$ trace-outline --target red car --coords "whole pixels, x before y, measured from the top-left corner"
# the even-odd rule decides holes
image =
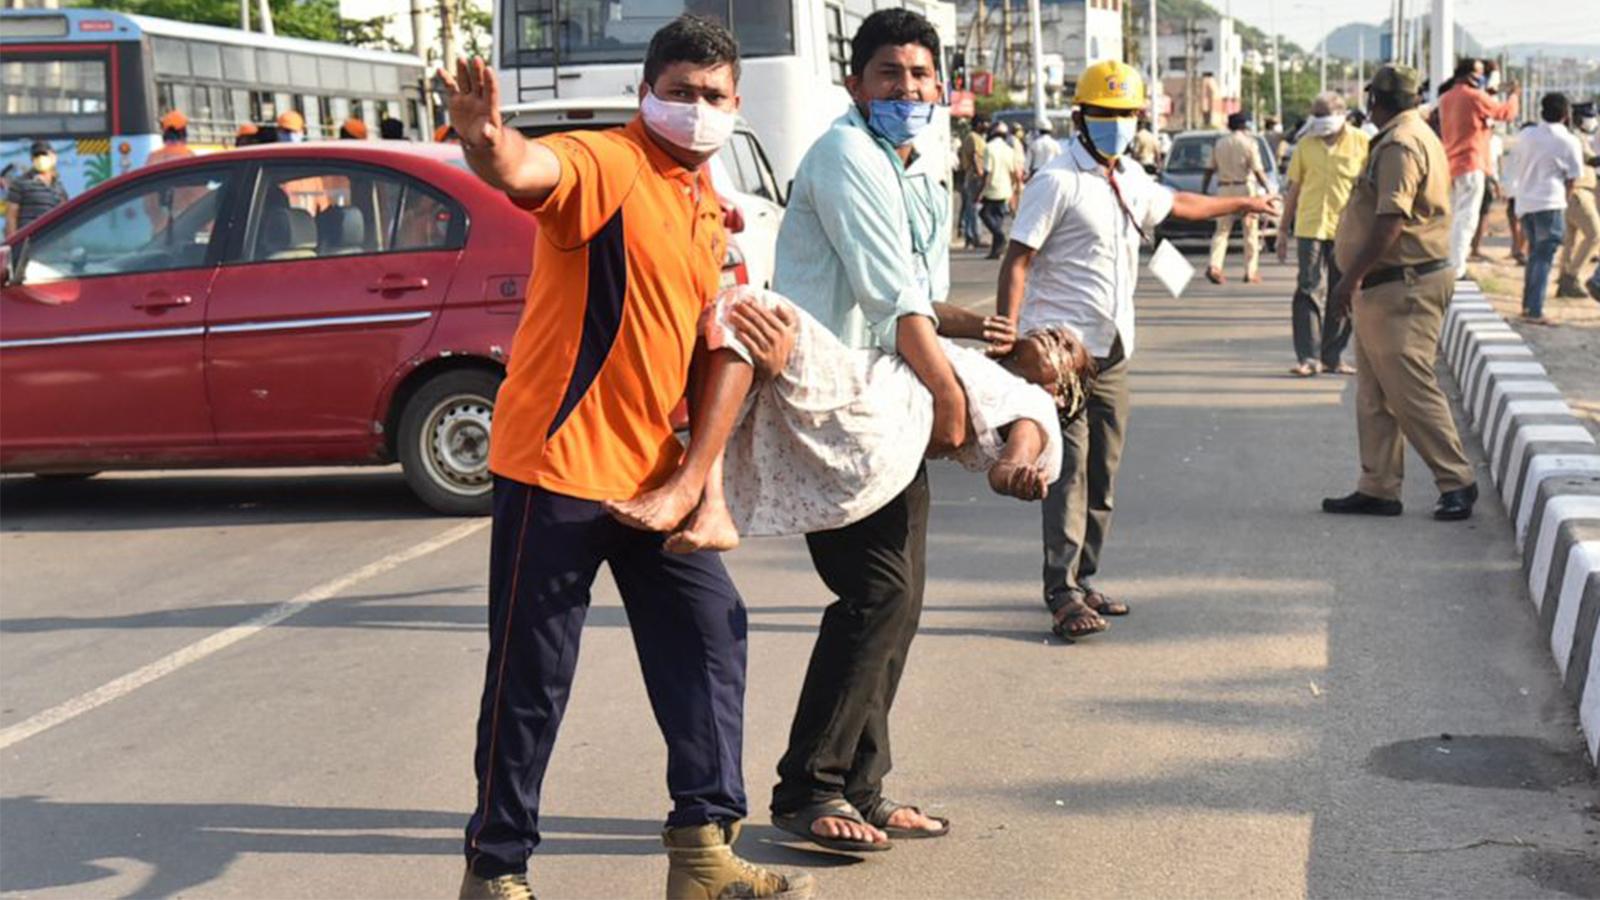
[[[490,420],[530,273],[535,221],[469,173],[456,146],[392,142],[334,142],[260,147],[155,165],[112,180],[45,216],[6,241],[0,301],[0,471],[82,476],[106,469],[400,463],[410,486],[431,508],[455,515],[487,512],[491,480],[487,467]]]

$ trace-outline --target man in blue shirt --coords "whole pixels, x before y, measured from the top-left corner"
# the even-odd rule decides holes
[[[948,295],[948,187],[942,182],[943,156],[920,157],[913,139],[932,119],[940,91],[938,34],[925,18],[904,9],[885,9],[867,17],[852,40],[851,73],[845,83],[855,103],[810,149],[800,164],[778,243],[774,287],[851,345],[897,352],[934,395],[935,417],[930,454],[946,452],[966,442],[968,421],[965,396],[937,340],[934,303]],[[888,714],[918,624],[923,596],[929,495],[925,468],[905,491],[866,519],[840,529],[806,535],[818,575],[839,598],[826,609],[801,694],[772,803],[774,825],[825,846],[857,852],[888,849],[890,838],[938,837],[948,832],[948,823],[884,797],[881,782],[890,769]]]

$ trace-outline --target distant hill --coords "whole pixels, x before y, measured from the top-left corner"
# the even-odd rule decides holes
[[[1377,59],[1388,29],[1388,23],[1351,23],[1340,26],[1327,35],[1327,48],[1330,56],[1354,60],[1358,58],[1361,41],[1365,41],[1365,56],[1368,61]],[[1458,54],[1469,54],[1486,55],[1483,46],[1465,28],[1456,25],[1455,47]]]
[[[1520,60],[1532,56],[1541,55],[1558,58],[1595,59],[1600,58],[1600,44],[1520,43],[1492,48],[1489,54],[1497,56],[1503,53],[1512,60]]]

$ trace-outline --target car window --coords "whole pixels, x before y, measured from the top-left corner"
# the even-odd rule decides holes
[[[142,273],[201,267],[207,263],[218,214],[232,173],[229,169],[214,167],[151,179],[100,201],[30,239],[24,281],[41,282],[88,277]]]
[[[1171,172],[1196,172],[1203,171],[1211,164],[1212,152],[1215,142],[1215,138],[1194,138],[1175,141],[1168,156],[1167,170]]]
[[[340,165],[285,165],[267,167],[259,183],[246,239],[246,260],[255,262],[295,260],[459,247],[464,227],[459,207],[437,192],[398,172]]]

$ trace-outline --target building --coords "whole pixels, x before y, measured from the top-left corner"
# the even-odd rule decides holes
[[[440,11],[447,1],[453,14],[452,31],[455,52],[459,54],[475,52],[488,58],[490,34],[486,28],[477,28],[463,15],[468,9],[476,10],[484,23],[492,10],[491,0],[420,0],[415,5],[417,22],[420,26],[420,43],[413,29],[413,3],[409,0],[339,0],[339,14],[342,18],[364,21],[383,18],[383,33],[397,49],[416,52],[431,64],[437,64],[442,58],[442,45],[440,33]]]
[[[1049,94],[1069,97],[1081,72],[1093,63],[1107,59],[1124,59],[1122,23],[1124,0],[1041,0],[1041,32]],[[978,23],[978,3],[973,0],[961,0],[956,10],[968,67],[1003,72],[1007,0],[986,0],[983,5],[985,15],[981,28]],[[1027,3],[1022,0],[1010,0],[1011,87],[1018,92],[1026,89],[1029,75],[1029,36]]]
[[[1242,109],[1243,72],[1245,61],[1242,39],[1231,17],[1158,22],[1160,33],[1158,44],[1161,65],[1163,90],[1172,100],[1170,124],[1190,128],[1221,128],[1225,126],[1227,116]]]

